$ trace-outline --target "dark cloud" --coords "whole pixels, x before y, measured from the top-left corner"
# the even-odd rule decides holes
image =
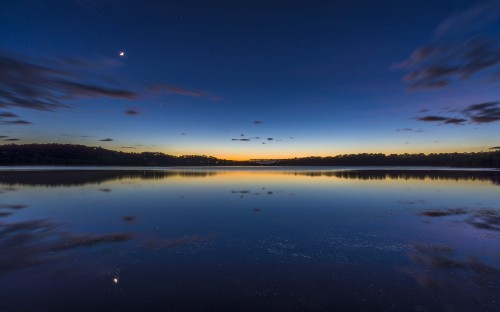
[[[489,148],[491,150],[500,150],[500,146],[497,146]]]
[[[214,96],[211,95],[203,91],[193,90],[183,88],[175,86],[170,84],[163,83],[161,84],[154,84],[149,86],[148,88],[151,92],[160,93],[164,93],[168,94],[185,96],[192,97],[208,97],[212,99],[218,99],[218,97]]]
[[[3,125],[29,125],[33,123],[23,120],[15,120],[13,121],[0,121],[0,124]]]
[[[446,124],[454,124],[459,125],[463,124],[468,121],[467,120],[462,118],[449,118],[445,121],[443,122]]]
[[[232,139],[232,141],[242,141],[247,142],[252,140],[245,138],[241,138],[239,139]]]
[[[500,101],[494,101],[490,102],[486,102],[477,104],[473,104],[461,110],[455,111],[461,115],[460,117],[449,117],[430,115],[429,116],[417,117],[416,119],[420,121],[433,122],[442,122],[445,124],[450,124],[461,125],[467,122],[480,123],[489,123],[493,122],[500,121]]]
[[[4,139],[4,141],[19,141],[22,139],[14,138],[6,138],[8,139]]]
[[[137,217],[129,215],[125,216],[121,219],[124,221],[128,223],[131,223],[136,221],[137,219]]]
[[[0,208],[4,208],[16,210],[23,209],[29,206],[22,204],[11,204],[9,205],[0,205]]]
[[[8,136],[2,135],[1,134],[0,138],[8,138]]]
[[[106,138],[104,139],[99,140],[102,142],[106,142],[115,141],[113,139],[109,138]]]
[[[444,88],[456,80],[466,80],[477,74],[482,73],[490,77],[489,81],[495,81],[498,77],[500,62],[500,38],[496,37],[487,38],[475,31],[481,30],[486,26],[500,20],[500,1],[476,6],[467,11],[452,16],[441,23],[435,31],[436,37],[429,43],[416,49],[408,59],[394,66],[396,68],[410,70],[404,78],[407,83],[412,90],[422,89]],[[453,34],[452,38],[448,38],[448,34]]]
[[[467,120],[462,118],[454,118],[439,116],[430,115],[430,116],[417,117],[416,119],[420,121],[431,122],[442,122],[446,124],[452,124],[459,125],[463,124],[468,121]]]
[[[120,148],[129,149],[136,149],[136,147],[124,146]]]
[[[473,122],[480,123],[488,123],[493,122],[500,121],[500,101],[496,101],[492,102],[487,102],[478,104],[474,104],[469,106],[462,111],[465,115],[469,117]]]
[[[14,125],[27,125],[32,124],[31,122],[23,120],[16,120],[12,121],[5,121],[2,123],[6,124],[6,123]]]
[[[18,115],[8,112],[1,112],[0,114],[0,118],[15,118],[19,117]]]
[[[263,122],[259,120],[255,120],[254,123],[255,124],[262,124]]]
[[[432,122],[445,121],[449,119],[448,117],[436,116],[425,116],[423,117],[418,117],[417,120],[424,121]]]
[[[269,141],[275,140],[272,138],[267,138],[268,142]]]
[[[127,110],[126,109],[125,114],[132,116],[137,115],[141,114],[140,113],[137,109],[131,108]]]
[[[441,88],[448,86],[452,82],[458,80],[465,80],[480,72],[488,71],[493,69],[500,65],[500,41],[491,39],[477,38],[457,43],[438,45],[434,47],[419,48],[408,60],[398,65],[402,68],[410,69],[410,72],[404,77],[404,81],[408,83],[411,90]]]
[[[111,87],[107,84],[94,82],[101,77],[95,72],[88,76],[94,81],[90,83],[82,72],[82,68],[73,68],[69,66],[62,66],[61,62],[43,60],[43,65],[38,61],[8,54],[0,50],[0,107],[18,107],[39,110],[50,111],[69,106],[69,101],[87,97],[96,98],[105,97],[109,98],[132,99],[136,98],[137,94],[131,91]]]

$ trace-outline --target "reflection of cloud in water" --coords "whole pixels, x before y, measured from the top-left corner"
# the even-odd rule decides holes
[[[463,215],[468,213],[467,209],[463,208],[450,208],[452,209],[438,210],[428,210],[421,213],[419,213],[423,216],[434,217],[438,217],[456,215]]]
[[[129,232],[119,232],[102,234],[88,233],[74,233],[62,227],[62,224],[58,224],[48,220],[31,220],[7,223],[0,223],[0,274],[20,269],[28,268],[66,259],[70,252],[86,248],[95,247],[112,244],[123,243],[133,239],[134,235]],[[137,238],[145,247],[157,250],[159,249],[172,248],[187,244],[203,242],[211,238],[212,236],[185,236],[178,238],[161,238],[145,239]]]
[[[201,236],[197,235],[193,235],[191,236],[185,236],[177,238],[155,239],[148,240],[142,245],[148,249],[159,250],[172,248],[177,247],[182,245],[198,243],[203,242],[209,239],[210,237]]]
[[[457,216],[464,216],[464,222],[478,229],[482,229],[494,231],[500,231],[500,211],[495,209],[487,209],[485,208],[473,210],[475,209],[457,208],[452,208],[448,209],[441,209],[429,210],[421,212],[420,215],[427,217],[436,218],[442,217]]]
[[[69,234],[65,237],[63,242],[53,246],[52,250],[55,251],[74,249],[76,248],[93,246],[105,243],[109,243],[124,242],[132,239],[133,235],[130,233],[113,233],[111,234],[98,235],[92,234],[79,234],[77,235],[73,234]]]
[[[500,231],[500,213],[498,210],[488,209],[481,209],[473,214],[468,220],[468,223],[472,225],[477,228],[489,230]]]
[[[3,204],[5,205],[0,205],[0,218],[4,218],[9,216],[13,214],[12,210],[16,210],[23,209],[29,206],[22,204],[6,204],[8,205]],[[6,210],[10,210],[12,211],[4,211]]]
[[[239,194],[241,199],[242,198],[246,197],[243,195],[247,195],[251,194],[257,196],[261,195],[260,194],[260,192],[253,192],[249,190],[233,190],[232,189],[231,194]],[[272,195],[273,193],[272,191],[268,191],[267,193],[268,195]],[[266,188],[261,188],[264,189]]]
[[[131,239],[131,233],[114,233],[101,235],[97,234],[76,234],[62,229],[60,225],[47,220],[30,220],[10,223],[0,223],[0,273],[36,266],[51,261],[59,259],[63,254],[57,251],[61,251],[83,247],[88,247],[100,244],[109,243],[123,242]]]
[[[402,268],[401,271],[410,276],[422,287],[430,290],[442,300],[443,306],[452,311],[492,311],[498,308],[495,298],[498,298],[498,294],[500,290],[500,269],[486,263],[472,256],[464,257],[460,255],[453,249],[447,246],[443,246],[422,244],[414,244],[413,249],[409,256],[414,265],[411,267]]]

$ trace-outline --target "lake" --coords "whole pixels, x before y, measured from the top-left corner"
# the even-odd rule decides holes
[[[248,168],[157,168],[151,169],[113,168],[27,168],[19,167],[0,170],[0,311],[500,311],[500,172],[492,170],[454,170],[443,168]]]

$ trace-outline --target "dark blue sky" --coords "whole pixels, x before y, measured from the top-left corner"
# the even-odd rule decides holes
[[[205,154],[230,158],[266,158],[365,152],[395,152],[478,151],[499,145],[500,111],[500,2],[456,1],[235,1],[130,1],[126,0],[34,1],[3,1],[0,5],[0,91],[0,124],[5,143],[53,142],[85,144],[130,151],[159,151],[175,154]]]

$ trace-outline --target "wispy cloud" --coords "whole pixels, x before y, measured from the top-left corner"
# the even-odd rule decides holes
[[[478,123],[488,123],[493,122],[500,121],[500,101],[493,102],[489,102],[471,105],[462,111],[464,114],[471,118],[472,121]]]
[[[111,138],[107,138],[103,139],[100,140],[98,141],[105,142],[115,141]]]
[[[70,106],[71,100],[82,98],[102,98],[135,99],[138,94],[129,90],[113,87],[108,84],[97,82],[100,77],[96,72],[90,77],[86,77],[80,72],[78,67],[63,66],[55,62],[41,61],[12,55],[0,50],[0,107],[18,107],[28,109],[51,111],[64,107]]]
[[[171,84],[164,83],[152,84],[147,88],[151,92],[163,94],[178,95],[190,97],[204,97],[209,98],[213,100],[217,100],[221,98],[220,97],[212,95],[204,91],[188,89],[177,86]]]
[[[0,114],[0,118],[18,118],[19,116],[15,114],[8,112],[1,112]]]
[[[456,81],[469,79],[479,74],[483,74],[489,77],[489,81],[494,81],[500,66],[500,39],[496,37],[488,37],[474,33],[484,27],[500,20],[500,2],[498,1],[476,6],[465,12],[451,16],[440,24],[435,31],[436,37],[427,44],[416,49],[408,59],[393,67],[410,71],[404,78],[411,90],[444,88]],[[454,34],[453,38],[448,38],[450,34]]]
[[[407,128],[398,128],[400,129],[395,129],[396,132],[412,132],[419,133],[423,132],[423,129],[419,129]]]
[[[423,47],[416,50],[409,59],[398,65],[399,68],[411,70],[403,79],[409,86],[411,90],[443,88],[458,80],[466,80],[481,72],[489,75],[491,80],[492,76],[491,71],[497,68],[500,64],[500,41],[496,39],[475,38],[466,41],[450,44],[439,44],[436,46]]]
[[[492,2],[483,3],[473,7],[465,11],[453,15],[443,21],[436,29],[434,34],[437,38],[458,33],[471,32],[482,28],[500,18],[500,4],[497,0]]]
[[[439,116],[430,115],[430,116],[417,117],[416,119],[420,121],[429,122],[442,122],[445,124],[450,124],[461,125],[467,122],[467,120],[462,118],[453,118],[449,117]]]
[[[32,123],[28,121],[22,120],[12,120],[14,121],[8,120],[0,120],[0,124],[3,125],[31,125]]]
[[[461,125],[468,122],[479,124],[486,123],[490,123],[500,121],[500,101],[495,101],[491,102],[488,102],[470,105],[463,109],[456,112],[461,116],[456,117],[452,117],[431,115],[419,117],[415,118],[420,121],[431,122],[442,122],[445,124],[450,124]]]

